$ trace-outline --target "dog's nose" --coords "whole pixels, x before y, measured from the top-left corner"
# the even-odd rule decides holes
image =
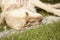
[[[40,16],[37,18],[38,22],[42,22],[43,18],[44,17]]]

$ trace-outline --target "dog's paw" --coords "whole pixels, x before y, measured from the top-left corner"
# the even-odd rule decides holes
[[[60,10],[56,10],[54,13],[54,15],[59,16],[60,16]]]

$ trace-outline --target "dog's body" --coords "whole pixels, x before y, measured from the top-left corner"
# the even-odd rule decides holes
[[[17,6],[16,7],[16,3],[14,7],[14,5],[12,6],[10,6],[6,7],[8,8],[4,7],[3,11],[0,16],[0,25],[3,21],[4,18],[8,26],[17,30],[24,28],[25,26],[38,24],[40,23],[38,22],[42,20],[42,16],[39,14],[38,13],[27,10],[25,6],[24,8],[24,6],[20,8]]]
[[[2,9],[2,12],[0,16],[0,25],[2,22],[4,18],[8,26],[10,26],[10,27],[18,30],[28,25],[29,25],[40,24],[38,23],[42,20],[42,16],[36,12],[36,11],[34,7],[36,6],[45,10],[46,11],[54,14],[60,16],[59,12],[60,14],[60,10],[58,10],[50,6],[45,4],[38,0],[11,0],[13,1],[9,0],[0,0],[2,2],[0,4],[2,5],[0,5]]]

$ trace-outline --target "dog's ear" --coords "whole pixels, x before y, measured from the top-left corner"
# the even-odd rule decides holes
[[[26,21],[30,20],[29,19],[29,15],[26,11]]]
[[[27,17],[28,15],[28,13],[26,12]]]

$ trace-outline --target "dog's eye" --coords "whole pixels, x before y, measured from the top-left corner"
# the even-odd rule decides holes
[[[28,13],[26,12],[27,17],[28,15]]]

